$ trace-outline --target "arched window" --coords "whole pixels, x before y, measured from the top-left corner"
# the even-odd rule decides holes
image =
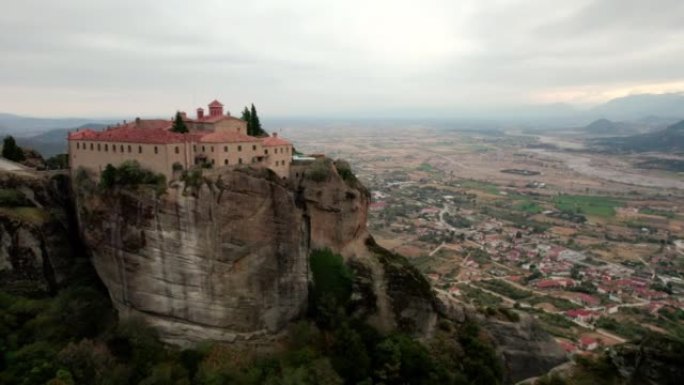
[[[139,153],[142,154],[143,150],[142,146],[139,146]]]
[[[179,148],[177,145],[175,148],[175,153],[178,154],[179,154]]]
[[[92,151],[94,148],[94,144],[92,143],[90,143],[90,150]]]
[[[240,145],[238,145],[238,152],[241,152],[242,148],[242,146]]]
[[[154,153],[157,154],[158,154],[158,147],[156,146],[154,146]]]
[[[97,145],[97,151],[101,151],[101,146],[99,142]]]
[[[228,152],[228,146],[224,146],[224,152]]]
[[[80,149],[80,143],[79,142],[75,143],[77,144],[77,149]]]
[[[128,149],[127,147],[128,151],[128,153],[131,153],[132,152],[132,148],[131,145],[128,145]]]
[[[105,144],[104,147],[104,151],[107,152],[108,152],[108,144]]]
[[[228,165],[229,163],[228,159],[225,159],[224,161],[224,165]]]

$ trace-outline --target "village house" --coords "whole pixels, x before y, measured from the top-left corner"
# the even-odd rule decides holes
[[[272,170],[281,178],[288,178],[293,154],[293,146],[291,142],[277,136],[255,137],[247,134],[247,122],[224,113],[222,104],[216,99],[208,105],[209,114],[205,115],[203,108],[197,108],[195,119],[188,118],[185,113],[181,113],[182,119],[188,130],[187,134],[172,131],[174,120],[154,119],[136,119],[131,122],[116,125],[101,131],[86,129],[68,133],[70,169],[74,171],[80,168],[84,168],[99,174],[109,164],[117,166],[127,160],[137,161],[142,167],[166,176],[167,180],[171,179],[176,172],[199,166],[216,168],[247,164],[266,167]]]

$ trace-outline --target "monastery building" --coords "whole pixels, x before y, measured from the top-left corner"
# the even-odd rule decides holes
[[[206,116],[203,109],[198,107],[195,119],[188,118],[185,113],[181,113],[189,133],[179,133],[171,131],[173,120],[149,120],[137,119],[132,122],[117,125],[101,131],[86,129],[68,133],[70,168],[76,171],[80,166],[99,174],[109,163],[116,167],[126,160],[135,160],[144,168],[163,174],[170,180],[175,172],[188,169],[198,165],[210,165],[214,168],[246,164],[252,164],[268,167],[282,178],[288,177],[293,154],[293,144],[275,134],[265,137],[255,137],[247,134],[247,122],[223,113],[223,104],[216,100],[209,104],[209,112]]]

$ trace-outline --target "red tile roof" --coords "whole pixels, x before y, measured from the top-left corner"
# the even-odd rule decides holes
[[[169,131],[173,123],[166,120],[141,120],[116,127],[109,128],[103,131],[96,131],[88,129],[69,134],[68,140],[87,140],[117,142],[152,143],[162,144],[183,142],[190,139],[193,134],[182,134]]]
[[[277,136],[268,136],[270,137],[263,138],[262,141],[263,146],[269,147],[272,146],[276,146],[291,145],[291,142],[288,141]]]

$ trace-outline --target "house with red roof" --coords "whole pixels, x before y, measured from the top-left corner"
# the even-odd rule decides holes
[[[599,341],[595,338],[588,336],[584,336],[580,338],[579,345],[580,348],[587,351],[592,351],[599,347]]]
[[[172,179],[175,172],[202,165],[215,168],[236,166],[242,164],[249,164],[266,167],[274,171],[281,178],[288,178],[294,150],[292,143],[275,134],[265,137],[256,137],[247,134],[247,122],[224,113],[223,106],[217,99],[208,104],[209,115],[205,115],[204,108],[198,108],[194,119],[188,118],[187,114],[181,113],[183,122],[189,131],[185,133],[171,131],[175,120],[153,119],[137,119],[112,126],[100,131],[85,128],[68,134],[70,168],[74,171],[82,168],[98,174],[109,164],[116,166],[126,161],[133,160],[138,162],[142,167],[165,175],[167,180]]]

